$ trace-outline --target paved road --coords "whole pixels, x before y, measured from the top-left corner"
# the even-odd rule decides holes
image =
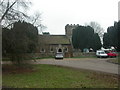
[[[87,58],[81,59],[83,58],[79,59],[65,59],[61,60],[49,59],[37,60],[37,62],[31,61],[32,64],[47,64],[58,65],[71,67],[76,68],[86,69],[91,70],[100,71],[114,74],[118,74],[118,65],[116,64],[110,63],[106,61],[110,58],[105,59],[101,58],[103,59],[97,58],[98,59],[94,58]]]
[[[105,59],[101,58],[103,59],[97,58],[86,58],[74,59],[70,58],[70,59],[57,60],[53,59],[41,59],[43,60],[39,59],[41,60],[36,60],[36,62],[32,60],[30,61],[29,62],[29,63],[34,64],[48,64],[57,65],[71,67],[76,68],[92,70],[105,72],[114,74],[118,74],[118,65],[116,64],[110,63],[106,61],[110,58]],[[2,64],[7,63],[11,63],[9,62],[2,62]]]

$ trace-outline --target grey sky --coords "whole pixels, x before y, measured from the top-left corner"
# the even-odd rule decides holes
[[[89,23],[91,21],[95,21],[99,23],[104,29],[106,32],[107,27],[110,26],[114,24],[114,21],[118,21],[118,1],[120,0],[32,0],[33,4],[33,6],[31,8],[31,14],[34,11],[38,11],[43,14],[41,16],[43,21],[41,22],[48,27],[47,28],[45,31],[49,31],[52,34],[65,34],[65,25],[68,24],[77,24],[84,25],[85,23]]]

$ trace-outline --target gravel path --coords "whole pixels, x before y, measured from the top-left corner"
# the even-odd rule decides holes
[[[37,60],[37,62],[31,61],[31,63],[38,64],[50,64],[55,65],[66,66],[76,68],[87,69],[92,70],[105,72],[109,73],[118,74],[118,65],[116,64],[110,63],[106,61],[110,58],[105,59],[101,58],[103,59],[97,58],[98,59],[94,58],[82,58],[80,59],[68,59],[58,60],[60,59],[57,60],[53,59],[49,59]]]
[[[103,59],[97,58],[86,58],[74,59],[68,58],[70,59],[62,59],[64,60],[60,59],[57,60],[53,59],[44,59],[36,60],[36,62],[32,60],[30,61],[29,62],[29,63],[34,64],[48,64],[57,65],[71,67],[76,68],[92,70],[106,72],[107,73],[118,74],[118,66],[120,66],[120,65],[115,64],[107,62],[107,60],[110,58],[101,58]],[[5,63],[4,61],[3,65]]]

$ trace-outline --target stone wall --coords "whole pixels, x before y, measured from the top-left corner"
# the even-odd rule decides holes
[[[27,59],[34,58],[43,58],[48,57],[46,58],[50,57],[48,58],[54,58],[55,57],[55,53],[54,52],[52,53],[35,53],[31,54],[33,53],[28,53],[24,54],[24,57],[29,58]],[[76,52],[70,53],[66,52],[65,54],[64,52],[64,56],[65,58],[78,57],[86,57],[84,56],[88,57],[92,57],[93,56],[94,57],[95,55],[96,57],[95,52],[84,53],[80,52]],[[8,57],[9,59],[10,55],[8,53],[5,57],[4,55],[3,58],[7,58]]]
[[[85,52],[73,52],[73,57],[77,57],[84,56],[96,56],[95,53],[96,52],[83,53]]]
[[[35,53],[36,58],[40,58],[47,57],[54,57],[55,55],[55,53]]]

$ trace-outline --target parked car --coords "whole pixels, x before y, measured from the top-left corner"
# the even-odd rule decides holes
[[[104,50],[97,50],[96,53],[97,58],[98,57],[102,57],[100,58],[104,57],[108,57],[108,56],[105,52]]]
[[[63,59],[64,58],[64,54],[61,52],[59,52],[55,54],[55,59]]]
[[[108,57],[117,57],[118,56],[117,52],[111,51],[104,51],[107,53]]]

